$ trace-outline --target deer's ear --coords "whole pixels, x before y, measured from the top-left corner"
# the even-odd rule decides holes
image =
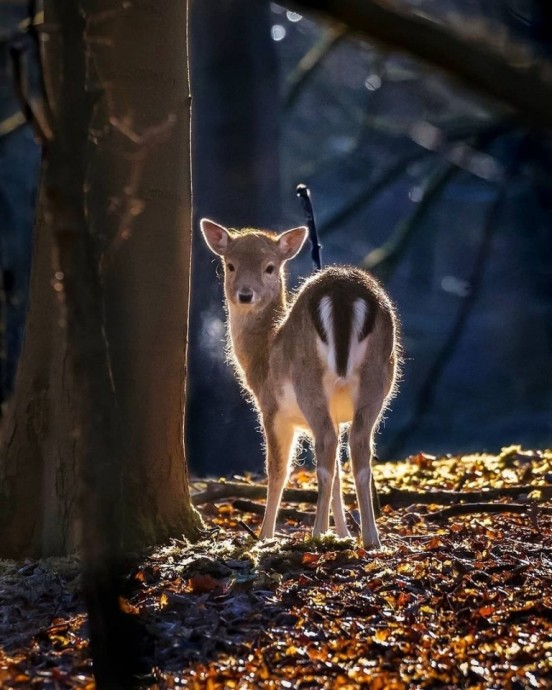
[[[297,255],[301,249],[307,237],[308,232],[308,228],[301,225],[300,227],[294,228],[283,233],[278,237],[279,253],[284,261],[291,259]]]
[[[211,251],[220,256],[222,256],[226,253],[230,240],[229,232],[225,227],[218,224],[213,221],[203,217],[200,222],[201,230],[206,243],[211,250]]]

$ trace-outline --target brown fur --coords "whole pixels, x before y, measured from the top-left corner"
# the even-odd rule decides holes
[[[284,268],[285,262],[299,251],[306,237],[306,228],[298,228],[279,235],[261,231],[231,232],[204,218],[202,229],[209,247],[224,259],[226,301],[228,310],[230,346],[241,381],[250,392],[259,412],[266,439],[269,484],[266,513],[260,537],[272,537],[277,512],[298,433],[307,432],[314,437],[319,493],[314,533],[318,535],[328,530],[330,495],[337,531],[342,536],[347,535],[336,456],[340,424],[351,423],[350,443],[351,457],[359,501],[363,542],[367,546],[379,545],[370,490],[374,433],[383,410],[394,390],[397,374],[398,352],[396,318],[391,302],[378,282],[364,271],[351,267],[329,267],[306,280],[288,305]],[[253,297],[250,305],[239,302],[244,295]],[[357,323],[353,326],[355,303],[357,307]],[[323,299],[328,313],[320,307]]]

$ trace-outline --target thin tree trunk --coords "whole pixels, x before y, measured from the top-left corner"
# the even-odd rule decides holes
[[[274,43],[270,37],[271,15],[269,4],[242,0],[226,0],[222,2],[190,0],[191,40],[191,68],[193,96],[193,149],[195,229],[193,290],[190,337],[190,382],[187,438],[192,466],[202,473],[218,473],[263,467],[262,442],[254,412],[242,396],[231,369],[221,358],[223,347],[213,324],[224,322],[221,282],[217,280],[212,256],[199,236],[199,218],[206,216],[235,227],[246,226],[276,228],[281,223],[278,82],[278,62]]]

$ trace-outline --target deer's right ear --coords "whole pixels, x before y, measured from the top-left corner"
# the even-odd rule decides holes
[[[286,261],[295,257],[301,249],[308,235],[308,228],[304,226],[300,226],[287,231],[278,236],[278,246],[280,254],[283,260]]]
[[[215,254],[222,256],[226,253],[230,239],[228,230],[224,227],[204,217],[200,222],[201,231],[208,246]]]

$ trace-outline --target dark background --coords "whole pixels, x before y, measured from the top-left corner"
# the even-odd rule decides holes
[[[401,315],[405,358],[403,382],[378,436],[378,456],[388,459],[423,450],[434,453],[494,449],[513,443],[539,447],[551,443],[552,319],[551,151],[549,133],[530,127],[504,107],[475,94],[446,75],[407,56],[392,53],[345,34],[338,28],[274,4],[245,0],[191,0],[190,28],[194,127],[194,170],[195,244],[189,368],[188,457],[193,470],[204,475],[263,470],[261,439],[254,413],[243,400],[224,356],[224,317],[217,263],[199,240],[197,219],[205,215],[232,227],[247,225],[282,230],[305,222],[293,189],[299,181],[310,185],[318,219],[325,263],[369,264],[388,287]],[[37,184],[38,149],[27,124],[0,135],[0,183],[1,259],[4,285],[2,305],[2,400],[9,398],[21,335],[28,279],[33,194]],[[550,18],[544,3],[519,0],[412,1],[404,4],[468,34],[482,33],[504,48],[522,41],[536,62],[550,57]],[[15,26],[2,35],[2,114],[13,108]],[[312,270],[307,251],[291,267],[292,286]],[[391,246],[390,259],[377,263],[374,250]]]

